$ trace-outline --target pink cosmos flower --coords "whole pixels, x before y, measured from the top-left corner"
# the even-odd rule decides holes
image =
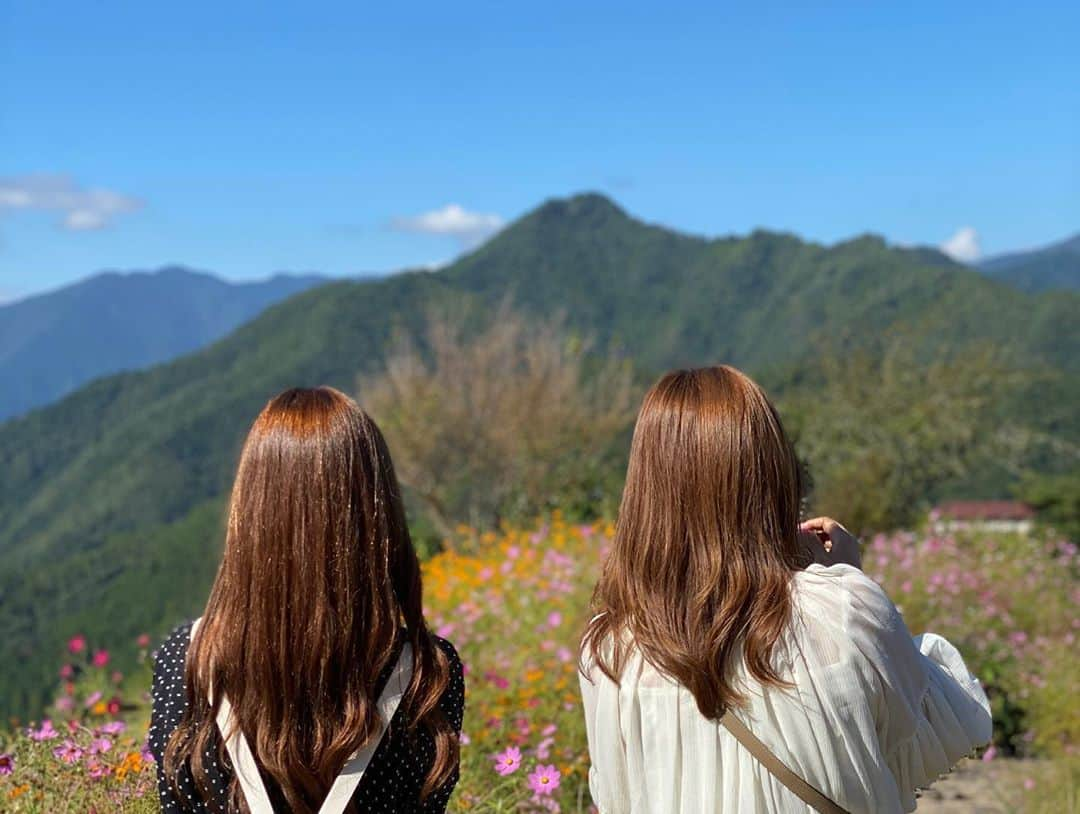
[[[77,762],[83,757],[84,751],[73,741],[69,739],[53,750],[53,755],[59,760],[65,763],[72,764]]]
[[[100,731],[105,734],[115,736],[126,730],[126,724],[122,721],[110,721],[100,727]]]
[[[535,751],[537,757],[541,760],[548,759],[550,756],[551,748],[554,743],[554,738],[550,737],[544,737],[538,744]]]
[[[92,707],[99,701],[100,701],[103,695],[100,691],[96,691],[92,693],[85,699],[84,704],[86,708]]]
[[[89,776],[93,779],[101,779],[109,775],[112,770],[108,765],[100,763],[96,760],[88,761],[87,769]]]
[[[39,742],[44,741],[51,740],[59,737],[60,733],[54,728],[51,720],[47,719],[41,722],[40,728],[36,730],[32,729],[28,730],[28,736],[31,740]]]
[[[463,732],[460,734],[459,741],[460,745],[464,746],[465,745],[469,745],[471,742],[471,740],[467,733]]]
[[[96,667],[103,667],[107,665],[109,661],[109,653],[105,650],[100,650],[95,652],[92,658],[92,664]]]
[[[150,636],[144,633],[137,637],[137,645],[141,648],[145,648],[149,647],[150,643]]]
[[[74,667],[70,664],[65,664],[60,668],[59,675],[62,678],[66,679],[71,678],[74,672]]]
[[[14,770],[14,755],[5,753],[0,753],[0,775],[11,775]]]
[[[140,751],[140,755],[143,761],[148,764],[156,763],[156,760],[148,744],[144,743]]]
[[[68,651],[75,654],[81,653],[86,647],[86,639],[82,634],[78,634],[70,639],[68,643]]]
[[[509,747],[503,752],[495,756],[495,769],[498,774],[502,776],[508,775],[516,771],[520,766],[522,758],[521,752],[518,747]]]
[[[552,794],[555,790],[559,788],[561,775],[560,771],[553,765],[539,765],[535,771],[528,775],[528,784],[530,789],[538,796],[546,796]]]
[[[88,750],[90,755],[98,755],[109,751],[112,746],[112,741],[108,738],[103,737],[101,738],[95,738],[91,740]]]
[[[65,712],[71,711],[74,706],[74,702],[72,698],[68,696],[63,696],[55,700],[55,704],[56,709]]]
[[[1023,784],[1024,789],[1029,791],[1034,789],[1037,783],[1031,778],[1029,777],[1024,779]]]
[[[557,611],[553,611],[548,616],[547,621],[550,628],[558,628],[562,623],[563,618],[561,613]]]

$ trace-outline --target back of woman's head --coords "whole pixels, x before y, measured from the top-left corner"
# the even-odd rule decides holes
[[[799,466],[776,411],[757,384],[733,367],[721,366],[668,373],[647,393],[636,424],[614,543],[594,595],[596,615],[586,632],[582,650],[613,680],[618,681],[630,648],[635,646],[647,661],[692,692],[703,715],[714,718],[742,697],[732,684],[732,668],[741,649],[747,669],[761,682],[782,683],[772,661],[773,649],[791,616],[790,582],[792,571],[804,564],[797,541],[800,488]]]
[[[224,556],[187,661],[188,710],[169,743],[165,766],[171,774],[187,762],[200,786],[208,781],[203,756],[213,736],[215,715],[222,695],[228,695],[234,718],[285,804],[293,811],[315,811],[346,759],[378,734],[377,684],[405,639],[413,645],[414,675],[402,704],[411,722],[433,733],[437,753],[425,787],[429,792],[448,778],[456,762],[456,739],[436,705],[450,678],[448,661],[430,635],[423,619],[420,570],[407,528],[400,490],[385,441],[373,421],[349,398],[332,388],[288,390],[270,401],[255,420],[243,448],[230,502]],[[234,780],[231,798],[239,806],[240,797]]]

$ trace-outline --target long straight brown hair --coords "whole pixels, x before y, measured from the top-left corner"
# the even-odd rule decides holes
[[[743,696],[734,685],[732,671],[740,652],[750,673],[762,683],[785,684],[772,660],[773,649],[793,614],[790,586],[793,571],[808,564],[797,540],[801,490],[799,465],[776,411],[760,387],[737,369],[722,366],[671,372],[659,380],[646,395],[636,423],[614,542],[594,594],[595,616],[585,632],[581,652],[617,683],[633,646],[651,664],[691,692],[703,716],[716,719]]]
[[[451,678],[448,660],[427,629],[422,611],[422,586],[418,561],[408,532],[400,490],[385,441],[376,425],[353,400],[331,387],[287,390],[269,402],[254,422],[242,451],[231,498],[224,556],[186,662],[187,710],[168,744],[164,762],[167,775],[175,780],[178,770],[187,764],[203,797],[211,798],[205,755],[214,738],[216,714],[223,694],[230,699],[234,724],[245,734],[276,800],[293,812],[316,811],[348,757],[378,735],[377,683],[406,639],[413,648],[413,676],[402,703],[412,733],[420,726],[434,736],[435,756],[421,793],[425,797],[449,779],[459,759],[457,737],[437,705]],[[229,810],[247,810],[234,776],[229,792]]]

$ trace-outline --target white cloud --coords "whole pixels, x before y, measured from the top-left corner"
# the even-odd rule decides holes
[[[136,198],[105,189],[80,187],[69,175],[42,174],[0,178],[0,214],[13,211],[30,210],[53,212],[60,215],[60,225],[67,230],[76,231],[96,230],[106,227],[119,215],[135,211],[142,206],[142,202]]]
[[[940,250],[951,258],[962,263],[971,263],[979,260],[982,255],[978,233],[973,227],[965,226],[957,230],[955,234],[940,245]]]
[[[505,221],[498,214],[472,212],[452,203],[441,208],[417,215],[396,217],[391,220],[390,227],[396,231],[449,236],[453,237],[464,247],[468,248],[478,244],[502,227]]]

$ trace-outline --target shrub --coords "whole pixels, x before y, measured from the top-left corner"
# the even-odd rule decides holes
[[[400,479],[440,539],[451,537],[459,523],[491,530],[506,522],[525,522],[556,508],[589,518],[614,510],[609,497],[619,493],[618,484],[625,466],[625,449],[635,407],[629,363],[591,353],[589,341],[568,335],[560,319],[529,320],[504,305],[475,328],[475,321],[431,313],[419,339],[400,332],[389,350],[383,374],[359,383],[359,400],[379,423],[391,447]]]

